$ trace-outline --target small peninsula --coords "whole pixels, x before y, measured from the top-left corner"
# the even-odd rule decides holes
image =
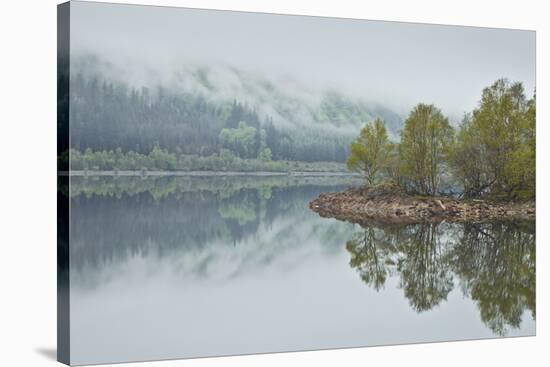
[[[410,195],[395,187],[388,185],[381,185],[377,187],[351,188],[344,192],[324,193],[309,203],[309,208],[321,216],[358,223],[406,223],[447,221],[448,222],[478,222],[496,220],[503,220],[534,219],[536,214],[534,200],[515,202],[497,202],[479,199],[463,200],[447,197]]]
[[[472,222],[535,219],[536,177],[536,109],[535,96],[528,100],[525,96],[521,83],[511,83],[505,79],[500,79],[482,91],[482,95],[477,108],[465,116],[458,128],[452,125],[437,106],[420,103],[414,107],[405,122],[398,140],[389,138],[384,121],[378,118],[366,125],[350,145],[346,163],[349,170],[359,172],[364,178],[364,186],[335,193],[324,193],[309,203],[309,208],[323,216],[367,224],[374,222],[412,222],[433,221]]]

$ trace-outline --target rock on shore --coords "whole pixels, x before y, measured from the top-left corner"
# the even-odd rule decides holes
[[[408,195],[398,188],[387,186],[370,188],[353,188],[343,192],[329,193],[324,193],[309,203],[309,207],[323,217],[329,217],[357,222],[403,222],[444,221],[457,222],[472,221],[477,222],[482,221],[520,219],[535,219],[535,201],[516,203],[493,203],[480,200],[459,200],[447,197],[428,197]]]

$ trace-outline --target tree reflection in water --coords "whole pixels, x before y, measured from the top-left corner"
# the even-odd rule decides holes
[[[457,241],[450,255],[452,260],[453,270],[460,278],[470,297],[477,302],[482,320],[496,333],[504,335],[509,327],[518,328],[525,310],[529,310],[534,320],[536,316],[536,297],[535,268],[536,264],[535,225],[534,221],[508,224],[501,223],[469,224],[463,225],[462,237]]]
[[[351,255],[350,266],[357,270],[362,280],[377,291],[383,288],[388,276],[399,276],[399,284],[413,309],[418,312],[427,311],[442,303],[458,283],[465,295],[475,301],[479,309],[482,321],[496,334],[505,336],[509,328],[519,328],[524,311],[529,310],[534,320],[536,315],[535,294],[535,222],[531,221],[507,223],[476,223],[454,224],[444,223],[390,224],[365,227],[346,243],[346,248]]]

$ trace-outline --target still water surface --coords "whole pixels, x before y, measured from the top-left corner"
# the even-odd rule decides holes
[[[342,190],[348,183],[338,178],[293,179],[289,178],[175,178],[147,179],[131,178],[71,178],[71,350],[73,363],[82,364],[364,346],[531,335],[535,334],[535,222],[460,224],[389,225],[365,228],[355,224],[322,218],[308,209],[308,202],[322,192]]]

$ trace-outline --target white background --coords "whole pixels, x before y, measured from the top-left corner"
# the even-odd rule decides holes
[[[0,366],[55,366],[56,330],[56,0],[51,0],[2,1],[0,8],[0,173],[0,206],[2,215],[0,221]],[[537,233],[537,337],[482,341],[445,343],[247,356],[144,363],[139,366],[184,366],[188,367],[227,366],[363,366],[367,365],[456,366],[472,365],[487,366],[547,366],[550,362],[550,336],[548,296],[548,250],[544,240],[550,237],[548,216],[549,152],[550,143],[549,130],[542,124],[547,116],[549,75],[544,69],[550,61],[550,9],[546,9],[546,1],[418,0],[353,1],[349,0],[274,0],[256,1],[236,0],[138,1],[144,4],[169,5],[221,9],[388,20],[531,29],[537,30]]]

